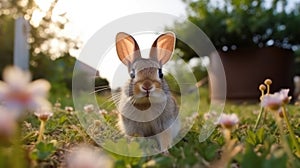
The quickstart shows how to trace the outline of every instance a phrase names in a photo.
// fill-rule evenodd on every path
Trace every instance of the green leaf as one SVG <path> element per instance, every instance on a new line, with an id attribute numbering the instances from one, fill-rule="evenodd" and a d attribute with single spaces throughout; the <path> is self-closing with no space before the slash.
<path id="1" fill-rule="evenodd" d="M 36 160 L 45 160 L 54 153 L 56 149 L 53 143 L 48 143 L 48 144 L 43 142 L 39 142 L 41 143 L 36 144 L 35 149 L 32 154 L 32 158 Z"/>
<path id="2" fill-rule="evenodd" d="M 204 152 L 205 157 L 204 155 L 205 159 L 206 159 L 210 161 L 214 159 L 216 156 L 218 149 L 220 148 L 219 145 L 215 144 L 210 144 L 212 145 L 207 146 L 207 148 L 205 148 L 205 154 Z"/>
<path id="3" fill-rule="evenodd" d="M 258 157 L 251 147 L 249 145 L 246 149 L 246 151 L 244 156 L 241 162 L 241 167 L 246 168 L 253 168 L 254 166 L 258 168 L 261 167 L 262 167 L 262 165 L 264 158 Z"/>
<path id="4" fill-rule="evenodd" d="M 61 116 L 59 120 L 59 124 L 63 124 L 68 118 L 67 116 Z"/>
<path id="5" fill-rule="evenodd" d="M 246 142 L 254 146 L 255 146 L 257 142 L 255 133 L 254 132 L 249 130 L 248 132 L 247 130 L 247 136 L 245 140 L 246 140 Z"/>
<path id="6" fill-rule="evenodd" d="M 263 143 L 264 139 L 265 139 L 264 128 L 262 127 L 257 131 L 256 135 L 258 142 L 259 143 Z"/>
<path id="7" fill-rule="evenodd" d="M 288 159 L 287 155 L 283 155 L 283 156 L 279 158 L 277 157 L 272 156 L 270 159 L 266 160 L 265 161 L 263 165 L 264 168 L 280 168 L 287 167 L 287 163 Z"/>

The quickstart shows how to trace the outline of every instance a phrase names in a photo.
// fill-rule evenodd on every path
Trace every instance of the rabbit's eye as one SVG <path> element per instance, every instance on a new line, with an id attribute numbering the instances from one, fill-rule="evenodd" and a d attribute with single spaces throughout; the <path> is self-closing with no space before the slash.
<path id="1" fill-rule="evenodd" d="M 163 75 L 161 67 L 159 70 L 158 68 L 158 72 L 159 78 L 163 78 Z"/>
<path id="2" fill-rule="evenodd" d="M 133 80 L 135 77 L 135 69 L 132 69 L 130 72 L 130 76 Z"/>

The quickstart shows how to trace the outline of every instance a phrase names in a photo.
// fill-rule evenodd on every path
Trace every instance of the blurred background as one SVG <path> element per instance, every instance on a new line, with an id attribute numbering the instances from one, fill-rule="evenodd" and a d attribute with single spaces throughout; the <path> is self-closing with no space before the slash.
<path id="1" fill-rule="evenodd" d="M 295 96 L 299 91 L 294 86 L 294 76 L 300 75 L 300 0 L 172 0 L 158 1 L 132 0 L 124 1 L 116 0 L 108 1 L 76 0 L 1 0 L 0 5 L 0 72 L 8 65 L 12 65 L 14 61 L 15 23 L 18 18 L 25 20 L 29 25 L 27 41 L 29 45 L 29 59 L 28 64 L 34 79 L 45 78 L 52 83 L 50 99 L 54 103 L 59 96 L 62 101 L 71 101 L 71 95 L 73 68 L 80 51 L 90 37 L 104 25 L 123 16 L 140 12 L 159 12 L 168 13 L 179 17 L 169 29 L 183 32 L 187 39 L 192 38 L 193 34 L 186 25 L 186 21 L 190 21 L 199 27 L 210 39 L 215 46 L 221 57 L 227 79 L 227 99 L 243 101 L 252 100 L 258 101 L 259 93 L 257 86 L 267 78 L 271 78 L 274 82 L 273 91 L 285 87 L 295 90 Z M 213 70 L 221 67 L 213 67 L 214 57 L 210 54 L 201 55 L 201 60 L 189 46 L 178 40 L 175 53 L 192 66 L 199 86 L 210 88 L 206 83 L 208 82 L 216 88 L 220 82 L 208 80 L 207 70 L 208 66 Z M 105 86 L 110 83 L 100 69 L 99 75 L 96 79 L 96 86 Z M 219 99 L 217 91 L 211 91 L 210 98 Z M 94 70 L 82 62 L 82 67 L 88 72 Z M 79 75 L 86 77 L 84 73 Z"/>

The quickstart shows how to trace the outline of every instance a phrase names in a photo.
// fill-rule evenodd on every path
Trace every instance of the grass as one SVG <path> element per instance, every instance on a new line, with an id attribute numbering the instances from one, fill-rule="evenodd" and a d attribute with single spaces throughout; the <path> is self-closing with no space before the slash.
<path id="1" fill-rule="evenodd" d="M 65 104 L 60 107 L 54 108 L 54 115 L 48 120 L 43 141 L 36 144 L 40 121 L 33 115 L 29 115 L 24 118 L 24 121 L 20 121 L 20 131 L 16 138 L 18 142 L 10 142 L 9 147 L 2 147 L 8 144 L 0 146 L 0 167 L 65 167 L 65 155 L 70 152 L 71 148 L 79 144 L 89 144 L 100 148 L 81 125 L 77 116 L 78 111 L 68 111 L 64 109 Z M 260 124 L 256 132 L 252 131 L 259 111 L 259 104 L 244 104 L 240 105 L 228 103 L 225 108 L 225 113 L 235 113 L 239 116 L 240 120 L 238 128 L 233 130 L 231 135 L 233 139 L 237 140 L 237 144 L 242 146 L 242 151 L 230 159 L 229 167 L 235 166 L 245 168 L 251 167 L 276 168 L 289 167 L 293 168 L 300 167 L 300 160 L 294 154 L 290 155 L 282 144 L 282 138 L 286 139 L 287 144 L 292 153 L 294 152 L 291 140 L 285 124 L 283 137 L 280 136 L 280 131 L 276 123 L 272 114 L 268 113 L 264 119 L 264 125 Z M 204 123 L 203 115 L 208 109 L 207 88 L 202 88 L 199 93 L 204 97 L 200 104 L 200 111 L 191 129 L 183 139 L 169 150 L 169 155 L 158 154 L 158 155 L 143 157 L 129 157 L 116 154 L 104 150 L 107 155 L 112 158 L 115 167 L 211 167 L 221 160 L 226 142 L 223 136 L 221 128 L 215 129 L 210 137 L 201 143 L 198 141 L 200 131 Z M 299 142 L 300 130 L 300 106 L 288 105 L 288 110 L 290 121 Z M 117 115 L 110 103 L 106 103 L 102 106 L 107 109 L 107 113 L 95 113 L 100 116 L 114 125 L 116 122 Z M 99 104 L 107 101 L 107 95 L 96 98 Z M 124 143 L 116 143 L 116 148 L 120 148 L 124 147 Z M 16 159 L 23 160 L 23 163 L 18 165 L 15 161 Z M 131 150 L 139 150 L 137 145 L 136 149 L 128 149 Z M 97 134 L 101 135 L 101 129 Z"/>

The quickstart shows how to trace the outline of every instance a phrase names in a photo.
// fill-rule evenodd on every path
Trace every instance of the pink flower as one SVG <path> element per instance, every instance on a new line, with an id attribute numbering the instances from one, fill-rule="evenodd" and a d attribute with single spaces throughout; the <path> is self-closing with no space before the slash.
<path id="1" fill-rule="evenodd" d="M 54 104 L 54 107 L 59 108 L 61 107 L 61 103 L 57 102 Z"/>
<path id="2" fill-rule="evenodd" d="M 281 89 L 279 93 L 278 92 L 274 94 L 279 94 L 279 96 L 284 104 L 288 104 L 290 102 L 291 98 L 289 95 L 288 97 L 289 89 Z"/>
<path id="3" fill-rule="evenodd" d="M 72 112 L 74 110 L 73 107 L 69 106 L 66 106 L 65 109 L 67 112 Z"/>
<path id="4" fill-rule="evenodd" d="M 100 109 L 99 112 L 101 115 L 105 115 L 109 113 L 104 109 Z"/>
<path id="5" fill-rule="evenodd" d="M 45 99 L 50 88 L 50 84 L 48 81 L 41 79 L 31 82 L 31 74 L 16 67 L 11 67 L 4 68 L 3 74 L 3 78 L 4 82 L 0 80 L 0 102 L 8 108 L 13 109 L 23 110 L 27 109 L 32 110 L 45 105 L 51 104 Z"/>
<path id="6" fill-rule="evenodd" d="M 39 109 L 35 112 L 34 113 L 39 119 L 43 121 L 47 121 L 52 115 L 53 117 L 53 113 L 51 109 L 51 108 L 41 108 Z"/>
<path id="7" fill-rule="evenodd" d="M 89 104 L 84 106 L 84 111 L 88 113 L 91 112 L 92 112 L 96 109 L 95 108 L 93 104 Z"/>
<path id="8" fill-rule="evenodd" d="M 109 168 L 113 167 L 113 164 L 110 158 L 102 152 L 98 151 L 97 151 L 91 147 L 87 146 L 80 146 L 75 148 L 74 148 L 70 154 L 66 157 L 67 167 L 70 168 Z"/>
<path id="9" fill-rule="evenodd" d="M 239 123 L 239 120 L 237 115 L 235 114 L 221 114 L 221 115 L 218 122 L 217 123 L 217 124 L 222 126 L 223 128 L 230 129 L 232 128 Z"/>
<path id="10" fill-rule="evenodd" d="M 289 89 L 283 89 L 279 92 L 277 92 L 273 94 L 264 95 L 262 98 L 261 104 L 263 107 L 267 107 L 275 111 L 279 109 L 283 104 L 288 104 L 291 99 L 292 98 L 288 96 Z"/>
<path id="11" fill-rule="evenodd" d="M 266 95 L 262 97 L 261 104 L 263 107 L 267 107 L 271 109 L 272 110 L 277 110 L 281 107 L 282 103 L 282 99 L 278 96 L 273 94 L 268 94 L 270 95 Z"/>
<path id="12" fill-rule="evenodd" d="M 204 113 L 203 118 L 205 119 L 203 120 L 208 120 L 216 118 L 218 115 L 219 114 L 215 111 L 209 111 L 211 112 Z"/>

